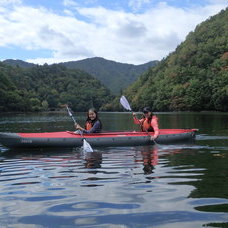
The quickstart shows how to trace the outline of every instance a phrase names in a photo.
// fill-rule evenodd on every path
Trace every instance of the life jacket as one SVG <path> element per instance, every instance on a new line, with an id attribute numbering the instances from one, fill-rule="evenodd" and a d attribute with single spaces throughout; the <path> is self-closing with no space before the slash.
<path id="1" fill-rule="evenodd" d="M 93 129 L 93 133 L 100 133 L 102 128 L 102 125 L 99 119 L 98 119 L 94 121 L 86 121 L 85 125 L 85 129 L 88 131 L 90 131 L 93 127 L 95 123 L 99 122 L 99 127 L 95 129 Z"/>
<path id="2" fill-rule="evenodd" d="M 85 125 L 85 129 L 89 131 L 93 126 L 92 122 L 87 121 Z"/>
<path id="3" fill-rule="evenodd" d="M 154 129 L 151 125 L 152 118 L 151 120 L 150 118 L 148 122 L 148 119 L 144 118 L 141 124 L 141 130 L 144 132 L 154 132 Z"/>

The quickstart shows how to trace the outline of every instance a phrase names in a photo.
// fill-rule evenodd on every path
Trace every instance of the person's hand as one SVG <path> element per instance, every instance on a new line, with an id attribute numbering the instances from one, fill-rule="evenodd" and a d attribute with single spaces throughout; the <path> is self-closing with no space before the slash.
<path id="1" fill-rule="evenodd" d="M 134 112 L 132 113 L 133 117 L 136 117 L 136 113 Z"/>
<path id="2" fill-rule="evenodd" d="M 151 140 L 153 140 L 153 141 L 158 138 L 158 135 L 153 135 L 155 136 L 151 136 Z"/>
<path id="3" fill-rule="evenodd" d="M 75 124 L 75 128 L 78 130 L 80 127 L 80 125 L 79 124 Z"/>

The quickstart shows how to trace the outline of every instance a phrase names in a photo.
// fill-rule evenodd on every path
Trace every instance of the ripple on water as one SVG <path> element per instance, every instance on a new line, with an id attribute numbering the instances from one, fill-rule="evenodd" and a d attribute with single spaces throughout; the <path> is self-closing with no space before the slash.
<path id="1" fill-rule="evenodd" d="M 100 149 L 96 148 L 95 153 L 85 154 L 79 150 L 57 152 L 27 153 L 17 153 L 9 155 L 2 155 L 0 162 L 0 180 L 1 184 L 0 195 L 0 210 L 1 214 L 0 219 L 2 224 L 9 224 L 23 226 L 27 224 L 34 224 L 38 227 L 53 227 L 53 223 L 57 227 L 93 226 L 105 227 L 113 225 L 130 227 L 129 226 L 141 227 L 153 224 L 157 227 L 175 227 L 179 226 L 188 227 L 194 226 L 199 227 L 204 224 L 224 221 L 224 210 L 226 210 L 226 200 L 217 198 L 211 199 L 197 195 L 198 198 L 193 198 L 191 194 L 198 194 L 202 188 L 201 184 L 210 170 L 207 164 L 215 159 L 226 159 L 226 157 L 214 157 L 211 153 L 211 147 L 202 147 L 195 145 L 177 145 L 167 146 L 159 145 L 159 146 L 111 148 Z M 200 149 L 205 153 L 199 153 Z"/>

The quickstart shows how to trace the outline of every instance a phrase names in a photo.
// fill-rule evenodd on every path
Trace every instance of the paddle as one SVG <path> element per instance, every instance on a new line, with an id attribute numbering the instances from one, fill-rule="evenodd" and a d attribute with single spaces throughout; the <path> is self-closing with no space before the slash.
<path id="1" fill-rule="evenodd" d="M 132 112 L 132 110 L 128 101 L 125 96 L 122 95 L 120 99 L 120 102 L 125 109 Z"/>
<path id="2" fill-rule="evenodd" d="M 127 110 L 133 112 L 130 105 L 128 101 L 124 95 L 122 95 L 120 99 L 120 102 L 123 107 Z M 152 140 L 153 140 L 156 145 L 157 143 L 155 140 L 155 139 L 152 138 Z"/>
<path id="3" fill-rule="evenodd" d="M 93 152 L 93 150 L 91 146 L 86 140 L 83 136 L 83 134 L 80 135 L 83 137 L 83 151 L 86 152 Z M 78 123 L 76 121 L 68 106 L 67 104 L 66 106 L 67 110 L 69 115 L 72 119 L 75 125 Z"/>

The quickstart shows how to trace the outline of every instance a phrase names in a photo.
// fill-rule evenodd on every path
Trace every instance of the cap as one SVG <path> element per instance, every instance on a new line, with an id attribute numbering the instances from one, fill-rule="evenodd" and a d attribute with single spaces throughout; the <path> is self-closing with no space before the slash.
<path id="1" fill-rule="evenodd" d="M 152 111 L 149 107 L 148 107 L 144 107 L 143 109 L 143 113 L 153 112 Z"/>

